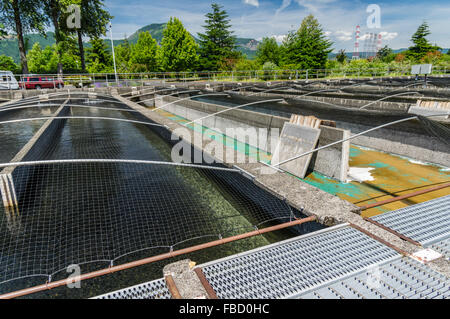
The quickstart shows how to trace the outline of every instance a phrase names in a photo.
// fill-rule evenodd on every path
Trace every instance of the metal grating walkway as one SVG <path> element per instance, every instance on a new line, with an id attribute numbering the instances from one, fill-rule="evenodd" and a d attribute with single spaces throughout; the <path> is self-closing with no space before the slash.
<path id="1" fill-rule="evenodd" d="M 344 279 L 335 282 L 309 291 L 295 297 L 305 299 L 439 299 L 445 299 L 450 297 L 450 282 L 445 276 L 434 271 L 428 267 L 408 257 L 403 258 L 399 257 L 394 260 L 382 264 L 359 272 L 355 275 L 348 276 Z"/>
<path id="2" fill-rule="evenodd" d="M 202 266 L 205 275 L 217 294 L 219 298 L 285 298 L 299 293 L 310 288 L 330 281 L 334 281 L 356 271 L 361 270 L 399 255 L 394 251 L 351 227 L 345 225 L 331 228 L 302 236 L 286 241 L 209 263 Z"/>
<path id="3" fill-rule="evenodd" d="M 145 283 L 119 290 L 95 297 L 92 299 L 171 299 L 171 295 L 167 287 L 164 278 Z"/>
<path id="4" fill-rule="evenodd" d="M 441 241 L 433 243 L 429 248 L 433 249 L 433 250 L 437 251 L 443 255 L 448 260 L 450 257 L 450 237 L 447 237 L 447 238 Z"/>
<path id="5" fill-rule="evenodd" d="M 417 241 L 426 246 L 450 236 L 450 195 L 390 212 L 385 213 L 371 218 L 372 219 L 400 233 Z"/>

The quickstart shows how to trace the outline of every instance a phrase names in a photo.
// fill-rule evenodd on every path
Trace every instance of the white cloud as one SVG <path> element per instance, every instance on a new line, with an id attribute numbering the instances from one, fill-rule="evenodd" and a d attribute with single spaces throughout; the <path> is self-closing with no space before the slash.
<path id="1" fill-rule="evenodd" d="M 286 37 L 286 35 L 276 35 L 272 36 L 278 43 L 282 43 Z"/>
<path id="2" fill-rule="evenodd" d="M 398 35 L 398 33 L 396 32 L 380 32 L 380 33 L 382 36 L 382 40 L 386 40 L 387 41 L 395 39 Z"/>
<path id="3" fill-rule="evenodd" d="M 259 0 L 243 0 L 244 3 L 250 5 L 257 7 L 259 7 Z"/>
<path id="4" fill-rule="evenodd" d="M 277 15 L 291 4 L 291 0 L 283 0 L 282 5 L 277 9 L 276 14 Z"/>
<path id="5" fill-rule="evenodd" d="M 349 41 L 352 39 L 352 32 L 344 31 L 340 30 L 335 32 L 335 35 L 337 39 L 344 42 Z"/>
<path id="6" fill-rule="evenodd" d="M 330 3 L 337 1 L 338 0 L 295 0 L 299 5 L 308 9 L 311 11 L 316 12 L 320 9 L 326 6 Z"/>

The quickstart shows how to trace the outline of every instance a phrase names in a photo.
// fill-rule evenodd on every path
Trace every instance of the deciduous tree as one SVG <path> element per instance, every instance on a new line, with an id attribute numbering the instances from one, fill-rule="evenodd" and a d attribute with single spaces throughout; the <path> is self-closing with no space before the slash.
<path id="1" fill-rule="evenodd" d="M 197 52 L 198 46 L 194 39 L 184 27 L 181 21 L 176 18 L 170 18 L 163 32 L 163 37 L 160 48 L 158 51 L 158 61 L 160 66 L 163 71 L 173 71 L 177 72 L 182 71 L 189 71 L 193 69 L 198 61 L 198 57 Z"/>
<path id="2" fill-rule="evenodd" d="M 7 30 L 11 30 L 17 37 L 22 70 L 23 73 L 29 73 L 28 65 L 26 55 L 26 49 L 24 39 L 24 34 L 27 32 L 36 31 L 44 34 L 44 26 L 46 19 L 42 10 L 42 2 L 37 0 L 0 0 L 0 22 L 4 28 L 2 34 Z"/>
<path id="3" fill-rule="evenodd" d="M 278 44 L 274 38 L 265 37 L 259 45 L 258 45 L 256 54 L 257 60 L 262 65 L 267 62 L 271 62 L 277 65 L 281 64 L 280 63 L 280 49 Z"/>
<path id="4" fill-rule="evenodd" d="M 130 61 L 131 72 L 153 72 L 157 70 L 157 43 L 155 39 L 153 39 L 149 32 L 140 32 L 137 43 L 132 47 Z"/>

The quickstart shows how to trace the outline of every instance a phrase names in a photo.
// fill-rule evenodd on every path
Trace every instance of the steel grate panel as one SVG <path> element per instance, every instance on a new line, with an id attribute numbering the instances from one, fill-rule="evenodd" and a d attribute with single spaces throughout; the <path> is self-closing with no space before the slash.
<path id="1" fill-rule="evenodd" d="M 447 299 L 450 295 L 450 282 L 445 276 L 410 258 L 405 258 L 399 257 L 392 261 L 383 263 L 377 267 L 373 267 L 364 270 L 340 280 L 303 293 L 296 297 L 303 299 L 440 299 Z"/>
<path id="2" fill-rule="evenodd" d="M 438 242 L 433 243 L 429 248 L 433 249 L 433 250 L 437 251 L 443 255 L 448 260 L 450 257 L 450 238 L 447 238 L 443 240 Z"/>
<path id="3" fill-rule="evenodd" d="M 219 298 L 285 298 L 328 281 L 343 277 L 348 274 L 399 255 L 394 251 L 351 227 L 341 227 L 324 231 L 308 236 L 302 236 L 293 240 L 225 259 L 221 261 L 211 263 L 203 267 L 205 275 L 217 294 Z"/>
<path id="4" fill-rule="evenodd" d="M 428 245 L 447 237 L 450 235 L 450 194 L 443 197 L 390 212 L 385 213 L 371 218 L 372 219 L 398 232 L 419 242 L 424 245 Z"/>
<path id="5" fill-rule="evenodd" d="M 172 297 L 166 285 L 166 281 L 162 278 L 157 280 L 156 280 L 134 286 L 112 292 L 99 296 L 92 298 L 95 299 L 171 299 Z"/>

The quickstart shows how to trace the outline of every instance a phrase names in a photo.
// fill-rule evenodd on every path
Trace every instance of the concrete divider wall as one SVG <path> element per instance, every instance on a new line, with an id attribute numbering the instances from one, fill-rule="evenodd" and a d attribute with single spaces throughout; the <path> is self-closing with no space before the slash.
<path id="1" fill-rule="evenodd" d="M 12 162 L 43 160 L 45 153 L 54 140 L 61 132 L 67 119 L 48 119 L 36 133 L 20 151 L 16 155 L 11 161 Z M 20 200 L 23 195 L 28 183 L 32 180 L 33 172 L 33 166 L 25 166 L 17 167 L 11 166 L 3 169 L 0 173 L 0 175 L 12 176 L 13 185 L 15 185 L 15 189 L 10 189 L 10 193 L 16 193 L 14 194 L 20 204 Z M 54 117 L 61 116 L 68 116 L 70 113 L 70 107 L 65 105 L 68 100 L 63 103 L 53 115 Z"/>
<path id="2" fill-rule="evenodd" d="M 434 136 L 427 132 L 423 125 L 417 120 L 412 120 L 377 130 L 351 140 L 351 144 L 363 146 L 398 155 L 412 158 L 417 160 L 450 167 L 450 147 Z M 265 109 L 265 112 L 282 112 L 287 116 L 291 114 L 299 114 L 307 116 L 313 115 L 319 118 L 336 121 L 337 127 L 346 130 L 350 130 L 353 135 L 381 125 L 413 115 L 407 113 L 385 112 L 369 110 L 354 110 L 346 108 L 339 108 L 328 105 L 323 105 L 319 102 L 298 101 L 292 99 L 288 99 L 288 104 L 266 105 L 258 105 L 258 108 Z M 241 103 L 247 103 L 258 98 L 255 97 L 244 97 L 238 97 Z M 442 122 L 441 123 L 450 129 L 450 122 Z M 277 97 L 272 95 L 271 98 Z"/>
<path id="3" fill-rule="evenodd" d="M 258 97 L 272 98 L 279 97 L 291 99 L 294 98 L 300 103 L 308 103 L 308 101 L 315 101 L 333 104 L 340 106 L 352 108 L 359 108 L 371 102 L 373 98 L 365 100 L 360 98 L 362 97 L 349 98 L 326 96 L 301 96 L 297 94 L 285 94 L 287 93 L 279 94 L 275 93 L 259 93 L 251 96 Z M 415 103 L 415 100 L 410 100 L 412 101 L 408 103 L 402 102 L 394 102 L 380 101 L 370 105 L 366 109 L 375 110 L 384 110 L 393 111 L 406 112 L 410 106 L 410 105 Z M 243 95 L 249 95 L 254 93 L 244 92 Z M 322 94 L 326 94 L 324 91 Z"/>
<path id="4" fill-rule="evenodd" d="M 350 141 L 345 142 L 329 147 L 313 154 L 310 165 L 310 169 L 312 168 L 318 172 L 338 180 L 342 182 L 346 182 L 349 168 Z M 319 140 L 318 147 L 321 147 L 340 140 L 346 139 L 351 135 L 349 130 L 346 130 L 330 127 L 321 126 L 321 132 Z"/>
<path id="5" fill-rule="evenodd" d="M 245 130 L 256 128 L 263 128 L 267 130 L 266 134 L 259 133 L 259 141 L 239 135 L 235 136 L 238 141 L 249 144 L 254 147 L 259 147 L 261 150 L 270 152 L 270 136 L 276 136 L 272 142 L 278 143 L 279 135 L 284 123 L 289 121 L 285 118 L 281 118 L 255 112 L 236 109 L 221 114 L 217 116 L 213 116 L 202 120 L 201 123 L 204 127 L 217 130 L 225 134 L 227 129 L 232 128 L 241 128 Z M 195 120 L 206 116 L 229 108 L 223 106 L 191 100 L 185 100 L 178 103 L 167 104 L 178 100 L 178 98 L 167 96 L 160 96 L 156 101 L 155 106 L 158 107 L 165 105 L 162 109 L 176 115 L 180 116 L 189 120 Z"/>

